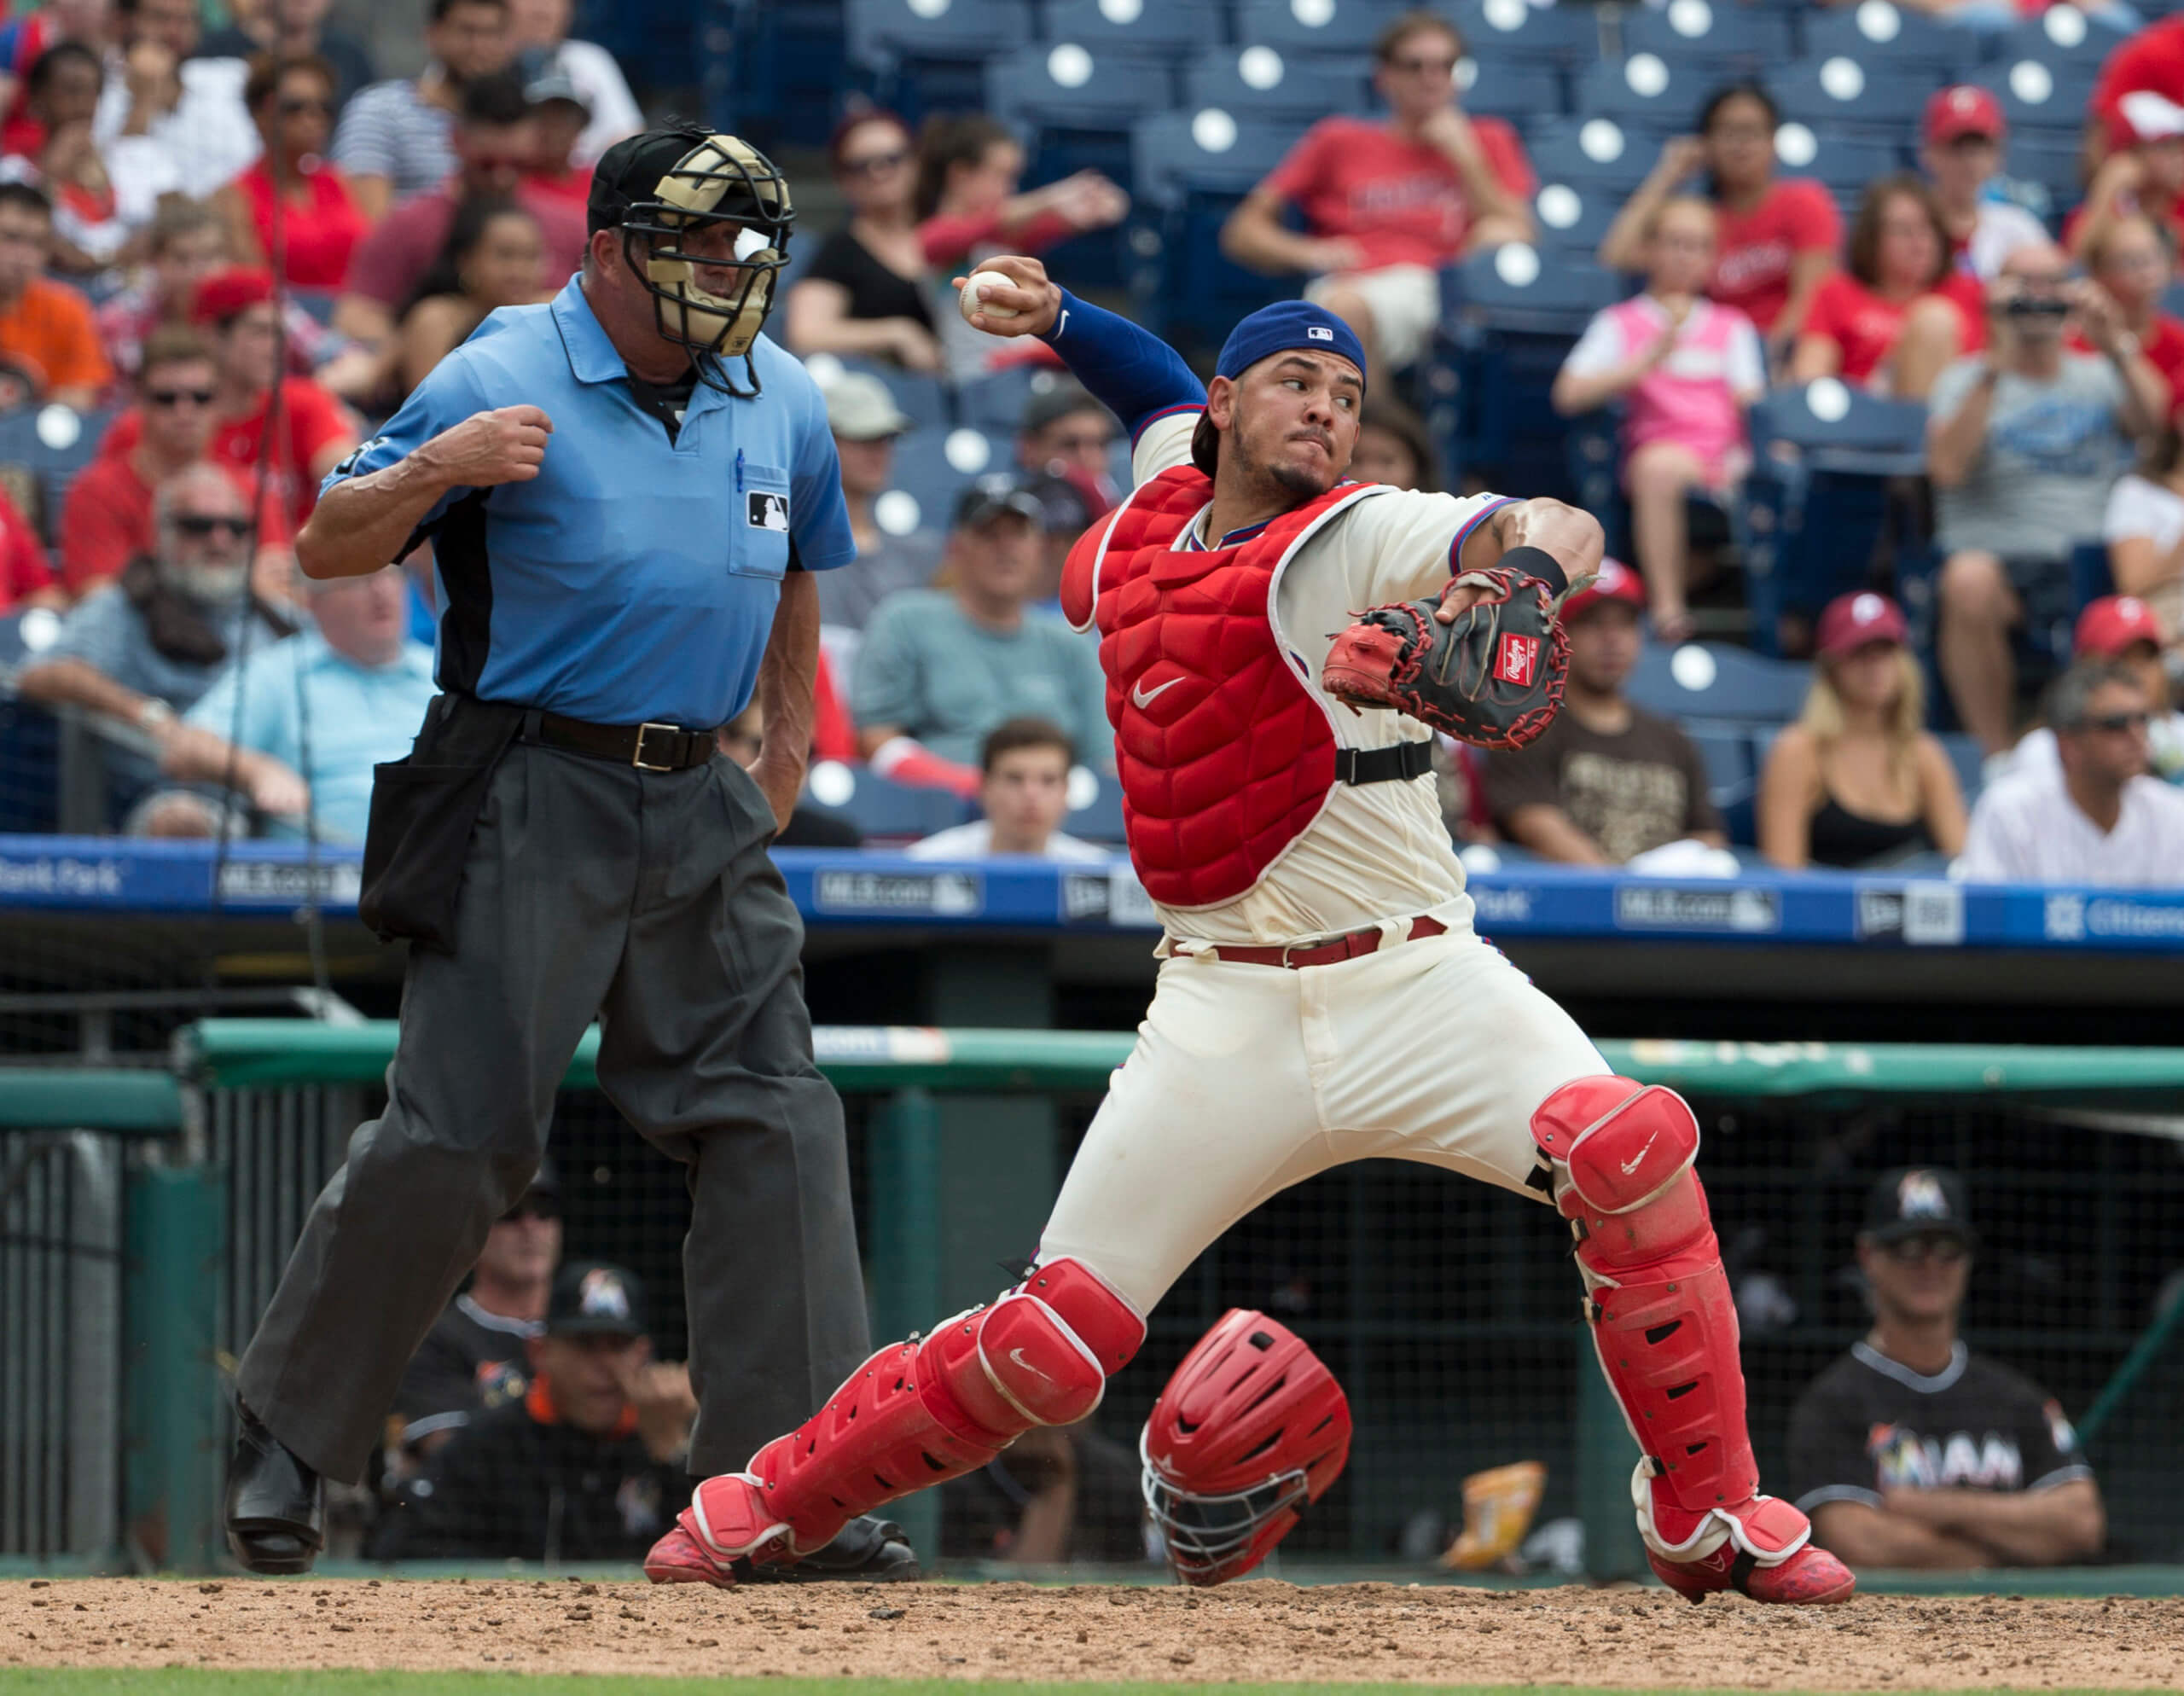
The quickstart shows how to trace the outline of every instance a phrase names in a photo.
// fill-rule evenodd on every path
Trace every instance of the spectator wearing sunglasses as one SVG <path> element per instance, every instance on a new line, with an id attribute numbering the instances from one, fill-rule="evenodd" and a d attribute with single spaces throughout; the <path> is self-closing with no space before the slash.
<path id="1" fill-rule="evenodd" d="M 523 1398 L 530 1385 L 526 1344 L 540 1333 L 562 1247 L 561 1192 L 555 1169 L 549 1157 L 521 1199 L 490 1228 L 468 1288 L 457 1295 L 427 1333 L 403 1378 L 388 1423 L 387 1451 L 400 1470 L 411 1470 L 478 1413 Z"/>
<path id="2" fill-rule="evenodd" d="M 2055 760 L 2021 760 L 1984 793 L 1973 810 L 1959 872 L 1966 880 L 2145 887 L 2184 886 L 2184 793 L 2150 775 L 2150 722 L 2156 705 L 2138 671 L 2124 659 L 2091 659 L 2077 661 L 2050 688 L 2046 720 L 2054 736 Z"/>
<path id="3" fill-rule="evenodd" d="M 243 264 L 276 270 L 292 288 L 329 295 L 344 283 L 353 252 L 369 226 L 343 173 L 325 157 L 333 130 L 338 76 L 333 66 L 313 54 L 279 58 L 269 53 L 253 59 L 244 98 L 264 143 L 264 152 L 250 167 L 219 190 L 214 199 L 228 229 L 229 250 Z"/>
<path id="4" fill-rule="evenodd" d="M 1874 1321 L 1867 1336 L 1814 1380 L 1796 1405 L 1789 1427 L 1787 1496 L 1812 1518 L 1814 1541 L 1856 1568 L 1966 1569 L 2059 1565 L 2095 1557 L 2105 1542 L 2105 1515 L 2098 1487 L 2058 1402 L 2016 1370 L 1968 1350 L 1958 1333 L 1977 1236 L 1967 1216 L 1964 1183 L 1954 1170 L 1916 1166 L 1885 1174 L 1872 1191 L 1856 1250 Z"/>
<path id="5" fill-rule="evenodd" d="M 150 552 L 154 545 L 154 490 L 170 477 L 207 456 L 213 434 L 218 374 L 211 347 L 198 331 L 180 326 L 156 329 L 142 346 L 142 382 L 138 394 L 142 428 L 129 451 L 96 459 L 72 484 L 61 518 L 60 549 L 64 585 L 71 597 L 79 598 L 115 578 L 131 560 Z M 290 536 L 279 502 L 269 497 L 261 516 L 258 546 L 286 549 Z"/>
<path id="6" fill-rule="evenodd" d="M 799 356 L 821 351 L 885 359 L 911 371 L 938 372 L 944 357 L 927 294 L 934 279 L 915 218 L 916 153 L 904 121 L 884 110 L 855 113 L 837 126 L 828 146 L 830 171 L 851 213 L 845 224 L 826 237 L 786 295 L 785 338 Z"/>

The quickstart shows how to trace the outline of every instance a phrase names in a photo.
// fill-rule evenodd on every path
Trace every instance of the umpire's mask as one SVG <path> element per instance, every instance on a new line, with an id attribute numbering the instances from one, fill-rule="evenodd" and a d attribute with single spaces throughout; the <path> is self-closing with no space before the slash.
<path id="1" fill-rule="evenodd" d="M 627 263 L 653 298 L 656 326 L 662 337 L 690 349 L 701 380 L 735 395 L 756 395 L 760 385 L 749 352 L 771 308 L 777 275 L 784 266 L 794 215 L 787 180 L 770 161 L 738 137 L 689 129 L 647 132 L 610 148 L 595 170 L 590 212 L 592 229 L 619 227 Z M 719 362 L 742 359 L 749 389 L 737 388 Z"/>

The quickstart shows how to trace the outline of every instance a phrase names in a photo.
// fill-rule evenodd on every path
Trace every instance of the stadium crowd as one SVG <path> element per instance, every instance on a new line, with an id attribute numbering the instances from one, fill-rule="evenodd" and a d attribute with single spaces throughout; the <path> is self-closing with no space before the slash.
<path id="1" fill-rule="evenodd" d="M 1574 72 L 1575 113 L 1536 120 L 1495 101 L 1496 48 L 1442 14 L 1362 3 L 1333 9 L 1327 76 L 1374 96 L 1287 119 L 1272 168 L 1223 201 L 1213 238 L 1225 260 L 1341 314 L 1369 349 L 1373 392 L 1356 473 L 1426 488 L 1562 483 L 1561 467 L 1479 461 L 1436 401 L 1436 351 L 1461 333 L 1465 277 L 1511 253 L 1623 277 L 1618 297 L 1564 327 L 1540 405 L 1615 441 L 1605 517 L 1623 560 L 1566 608 L 1576 653 L 1566 712 L 1544 742 L 1514 756 L 1444 746 L 1440 776 L 1451 832 L 1504 855 L 1687 870 L 1952 863 L 1969 878 L 2184 882 L 2184 719 L 2169 705 L 2184 609 L 2184 321 L 2167 311 L 2184 210 L 2184 23 L 2088 3 L 2046 38 L 2105 60 L 2084 113 L 2079 193 L 2060 199 L 2011 174 L 2011 85 L 1976 68 L 2030 26 L 1979 6 L 1921 5 L 1899 44 L 1930 89 L 1896 133 L 1845 131 L 1863 179 L 1793 143 L 1777 78 L 1710 48 L 1706 7 L 1582 14 L 1606 52 Z M 425 0 L 419 73 L 386 79 L 321 0 L 54 0 L 0 26 L 0 589 L 15 696 L 128 727 L 109 758 L 130 803 L 113 828 L 191 836 L 231 828 L 356 841 L 373 764 L 401 753 L 430 688 L 434 590 L 428 549 L 370 584 L 311 585 L 288 548 L 326 474 L 492 311 L 545 299 L 579 260 L 590 161 L 643 119 L 614 55 L 572 34 L 572 0 Z M 1115 421 L 1036 345 L 981 336 L 955 311 L 950 280 L 999 252 L 1082 253 L 1142 232 L 1148 208 L 1098 167 L 1058 168 L 1020 121 L 927 105 L 896 78 L 913 120 L 857 94 L 797 183 L 806 210 L 770 329 L 822 377 L 861 563 L 826 578 L 818 784 L 787 840 L 852 844 L 872 816 L 841 796 L 919 789 L 944 797 L 923 855 L 1115 853 L 1116 811 L 1076 807 L 1107 764 L 1101 684 L 1090 641 L 1064 628 L 1054 601 L 1062 557 L 1129 480 Z M 1892 523 L 1870 559 L 1836 557 L 1811 607 L 1738 608 L 1725 588 L 1757 580 L 1748 485 L 1815 479 L 1761 409 L 1833 389 L 1831 404 L 1915 404 L 1926 420 L 1916 463 L 1875 478 Z M 1556 233 L 1571 121 L 1666 28 L 1687 38 L 1674 128 L 1612 102 L 1623 182 L 1577 254 Z M 1664 700 L 1653 660 L 1703 634 L 1740 637 L 1809 671 L 1802 713 L 1740 730 L 1728 758 L 1704 702 Z M 1780 38 L 1821 40 L 1826 10 L 1792 11 Z M 1962 43 L 1956 82 L 1933 67 L 1936 28 Z M 1891 38 L 1867 32 L 1866 74 L 1892 76 Z M 763 728 L 742 720 L 722 741 L 748 758 Z M 1253 9 L 1204 6 L 1219 35 Z"/>

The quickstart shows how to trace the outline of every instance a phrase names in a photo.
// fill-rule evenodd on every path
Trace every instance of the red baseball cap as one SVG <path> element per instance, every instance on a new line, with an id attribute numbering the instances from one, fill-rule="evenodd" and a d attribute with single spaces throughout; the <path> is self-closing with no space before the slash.
<path id="1" fill-rule="evenodd" d="M 1644 586 L 1637 572 L 1611 557 L 1603 559 L 1594 580 L 1565 601 L 1560 615 L 1563 624 L 1569 624 L 1600 605 L 1617 601 L 1642 612 L 1647 604 Z"/>
<path id="2" fill-rule="evenodd" d="M 189 310 L 189 322 L 197 326 L 224 324 L 252 306 L 274 299 L 275 282 L 270 271 L 261 267 L 228 267 L 210 274 L 199 285 Z"/>
<path id="3" fill-rule="evenodd" d="M 1825 608 L 1818 626 L 1817 651 L 1822 658 L 1838 658 L 1869 643 L 1885 642 L 1903 644 L 1908 636 L 1908 626 L 1903 613 L 1893 599 L 1869 590 L 1840 595 Z"/>
<path id="4" fill-rule="evenodd" d="M 2158 615 L 2146 601 L 2132 595 L 2106 595 L 2090 601 L 2082 612 L 2074 630 L 2073 648 L 2076 657 L 2117 658 L 2140 642 L 2151 643 L 2159 649 L 2167 639 Z"/>
<path id="5" fill-rule="evenodd" d="M 2137 90 L 2121 96 L 2117 104 L 2116 128 L 2118 145 L 2139 145 L 2184 136 L 2184 107 L 2151 90 Z"/>
<path id="6" fill-rule="evenodd" d="M 1978 136 L 2001 141 L 2007 137 L 2007 126 L 2000 102 L 1992 91 L 1974 84 L 1959 84 L 1940 90 L 1931 96 L 1924 113 L 1925 140 L 1931 145 L 1945 145 L 1966 136 Z"/>

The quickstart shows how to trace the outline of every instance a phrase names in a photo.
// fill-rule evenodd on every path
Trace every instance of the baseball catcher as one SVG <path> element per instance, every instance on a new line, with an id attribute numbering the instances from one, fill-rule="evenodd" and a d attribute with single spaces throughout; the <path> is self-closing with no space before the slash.
<path id="1" fill-rule="evenodd" d="M 1140 1031 L 1068 1173 L 1027 1278 L 992 1302 L 873 1356 L 802 1429 L 762 1446 L 742 1472 L 709 1478 L 646 1565 L 654 1580 L 733 1583 L 736 1562 L 790 1563 L 825 1545 L 850 1517 L 980 1465 L 1029 1427 L 1083 1419 L 1145 1338 L 1146 1317 L 1182 1271 L 1234 1221 L 1279 1191 L 1338 1163 L 1385 1156 L 1436 1165 L 1554 1206 L 1571 1225 L 1600 1363 L 1640 1445 L 1633 1505 L 1656 1572 L 1692 1600 L 1730 1588 L 1768 1603 L 1841 1602 L 1854 1583 L 1792 1505 L 1762 1495 L 1746 1426 L 1735 1315 L 1694 1164 L 1699 1128 L 1679 1096 L 1613 1074 L 1571 1019 L 1479 937 L 1428 770 L 1432 725 L 1491 746 L 1535 737 L 1555 712 L 1565 659 L 1554 603 L 1600 560 L 1598 522 L 1554 500 L 1429 495 L 1345 480 L 1366 383 L 1363 349 L 1341 319 L 1303 301 L 1264 308 L 1234 328 L 1206 386 L 1156 337 L 1066 293 L 1030 258 L 989 261 L 1016 282 L 983 290 L 980 328 L 1043 338 L 1131 428 L 1135 492 L 1075 545 L 1061 590 L 1072 623 L 1098 632 L 1133 864 L 1165 923 L 1157 989 Z M 1325 1462 L 1301 1452 L 1256 1478 L 1236 1432 L 1250 1404 L 1210 1392 L 1193 1451 L 1236 1457 L 1199 1480 L 1181 1449 L 1149 1438 L 1146 1461 L 1176 1490 L 1169 1513 L 1202 1580 L 1217 1579 L 1272 1547 Z M 1242 1501 L 1251 1527 L 1218 1516 Z"/>

